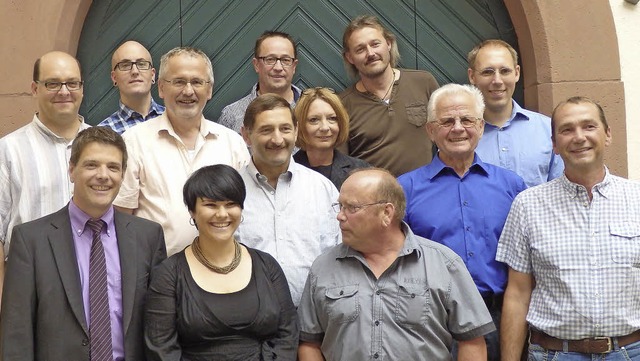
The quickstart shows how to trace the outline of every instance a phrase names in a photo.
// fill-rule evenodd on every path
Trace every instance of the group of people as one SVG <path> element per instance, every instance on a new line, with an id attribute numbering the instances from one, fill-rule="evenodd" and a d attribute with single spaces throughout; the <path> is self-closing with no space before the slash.
<path id="1" fill-rule="evenodd" d="M 551 118 L 523 108 L 511 98 L 521 73 L 515 49 L 501 40 L 485 40 L 469 51 L 468 85 L 448 84 L 440 87 L 430 72 L 397 68 L 399 55 L 395 36 L 373 16 L 361 16 L 350 21 L 343 36 L 343 60 L 355 83 L 339 94 L 326 87 L 300 89 L 291 83 L 299 60 L 294 39 L 289 34 L 269 30 L 256 40 L 252 62 L 258 79 L 248 95 L 224 108 L 217 122 L 206 120 L 202 110 L 213 95 L 214 75 L 210 58 L 198 48 L 174 48 L 162 56 L 157 76 L 149 51 L 136 41 L 126 41 L 113 53 L 111 78 L 120 95 L 119 109 L 94 128 L 78 114 L 84 88 L 78 60 L 63 52 L 49 52 L 35 61 L 31 89 L 39 107 L 31 123 L 0 139 L 0 251 L 3 291 L 0 312 L 0 357 L 4 360 L 488 360 L 640 360 L 640 185 L 608 173 L 603 156 L 612 136 L 603 109 L 591 99 L 575 96 L 557 105 Z M 156 81 L 164 106 L 153 100 L 150 89 Z"/>

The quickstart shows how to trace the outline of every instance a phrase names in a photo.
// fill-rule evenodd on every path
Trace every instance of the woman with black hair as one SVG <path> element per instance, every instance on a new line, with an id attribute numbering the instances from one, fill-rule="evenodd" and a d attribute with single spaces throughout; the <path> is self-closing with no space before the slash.
<path id="1" fill-rule="evenodd" d="M 188 179 L 183 188 L 184 201 L 191 215 L 191 222 L 200 232 L 191 245 L 166 260 L 152 272 L 146 307 L 145 338 L 148 360 L 295 360 L 298 342 L 298 328 L 296 314 L 285 275 L 275 259 L 266 253 L 239 244 L 234 237 L 235 230 L 242 221 L 242 213 L 246 192 L 242 178 L 234 168 L 224 165 L 215 165 L 199 169 Z"/>

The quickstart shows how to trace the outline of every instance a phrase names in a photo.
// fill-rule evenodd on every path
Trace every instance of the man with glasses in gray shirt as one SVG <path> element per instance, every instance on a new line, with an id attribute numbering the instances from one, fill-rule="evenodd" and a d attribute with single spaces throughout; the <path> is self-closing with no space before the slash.
<path id="1" fill-rule="evenodd" d="M 250 103 L 261 94 L 272 93 L 279 95 L 289 102 L 293 109 L 302 91 L 292 83 L 298 61 L 296 45 L 292 37 L 287 33 L 275 31 L 265 31 L 256 41 L 252 63 L 258 77 L 258 81 L 253 87 L 250 93 L 241 99 L 223 108 L 220 118 L 216 122 L 240 133 L 243 123 L 245 111 Z"/>
<path id="2" fill-rule="evenodd" d="M 342 233 L 342 244 L 335 246 L 316 259 L 311 268 L 298 309 L 300 329 L 299 361 L 330 360 L 452 360 L 451 347 L 453 340 L 458 340 L 458 361 L 487 360 L 487 352 L 483 335 L 495 330 L 491 317 L 470 275 L 460 257 L 447 247 L 415 235 L 403 220 L 406 204 L 403 190 L 392 174 L 382 169 L 364 169 L 355 171 L 343 184 L 335 208 Z"/>

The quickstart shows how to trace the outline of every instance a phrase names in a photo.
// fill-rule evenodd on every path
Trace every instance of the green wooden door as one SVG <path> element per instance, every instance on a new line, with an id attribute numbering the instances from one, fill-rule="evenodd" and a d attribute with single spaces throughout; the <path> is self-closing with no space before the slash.
<path id="1" fill-rule="evenodd" d="M 352 83 L 343 67 L 341 55 L 341 41 L 343 30 L 351 18 L 363 14 L 375 14 L 397 35 L 402 67 L 429 70 L 442 85 L 451 82 L 466 83 L 466 53 L 479 41 L 490 38 L 501 38 L 517 48 L 515 32 L 502 0 L 219 0 L 105 0 L 93 2 L 82 31 L 78 52 L 85 80 L 85 96 L 81 110 L 90 124 L 97 124 L 117 109 L 118 93 L 110 81 L 110 61 L 112 52 L 125 40 L 134 39 L 144 44 L 150 50 L 157 70 L 160 56 L 175 46 L 186 45 L 203 49 L 213 60 L 215 78 L 214 95 L 203 111 L 208 119 L 217 121 L 221 108 L 247 94 L 257 80 L 251 62 L 255 39 L 265 30 L 277 30 L 289 33 L 298 41 L 299 64 L 293 82 L 301 87 L 328 86 L 340 91 Z M 517 88 L 515 98 L 522 101 L 522 88 Z M 154 86 L 154 96 L 158 101 L 157 90 Z"/>

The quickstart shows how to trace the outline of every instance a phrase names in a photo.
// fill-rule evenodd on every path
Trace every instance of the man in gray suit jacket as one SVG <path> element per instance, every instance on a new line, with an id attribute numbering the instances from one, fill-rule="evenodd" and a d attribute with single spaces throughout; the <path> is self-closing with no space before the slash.
<path id="1" fill-rule="evenodd" d="M 57 212 L 16 227 L 12 235 L 11 251 L 7 266 L 0 316 L 0 356 L 4 361 L 19 360 L 75 361 L 144 360 L 143 343 L 143 309 L 150 270 L 167 256 L 162 228 L 156 223 L 115 211 L 112 204 L 121 184 L 127 156 L 125 144 L 118 134 L 106 127 L 93 127 L 80 132 L 73 144 L 69 169 L 70 179 L 74 183 L 72 199 L 67 206 Z"/>

